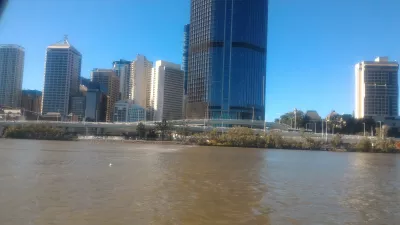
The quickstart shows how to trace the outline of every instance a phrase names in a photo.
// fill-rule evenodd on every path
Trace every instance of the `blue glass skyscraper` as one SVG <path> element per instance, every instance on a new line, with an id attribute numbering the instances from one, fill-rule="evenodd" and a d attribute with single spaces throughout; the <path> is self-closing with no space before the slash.
<path id="1" fill-rule="evenodd" d="M 188 77 L 188 103 L 186 109 L 186 118 L 208 118 L 245 119 L 264 120 L 265 114 L 264 94 L 266 69 L 267 37 L 268 0 L 191 0 L 191 8 Z"/>
<path id="2" fill-rule="evenodd" d="M 184 94 L 187 95 L 187 91 L 188 73 L 188 60 L 189 52 L 190 30 L 190 24 L 186 24 L 184 27 L 184 37 L 183 52 L 182 65 L 182 69 L 184 72 Z"/>

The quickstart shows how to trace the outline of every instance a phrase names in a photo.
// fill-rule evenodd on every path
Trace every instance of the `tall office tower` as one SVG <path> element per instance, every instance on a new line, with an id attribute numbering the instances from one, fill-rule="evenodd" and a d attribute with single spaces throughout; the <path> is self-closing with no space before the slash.
<path id="1" fill-rule="evenodd" d="M 187 94 L 188 74 L 188 62 L 189 52 L 190 32 L 190 24 L 188 24 L 184 26 L 184 41 L 183 48 L 182 65 L 182 69 L 184 72 L 184 89 L 183 108 L 183 117 L 186 118 L 186 110 L 188 98 L 187 99 Z"/>
<path id="2" fill-rule="evenodd" d="M 23 75 L 25 51 L 21 46 L 15 45 L 0 45 L 0 105 L 12 107 L 20 107 L 21 103 L 21 96 Z"/>
<path id="3" fill-rule="evenodd" d="M 110 69 L 94 69 L 91 73 L 91 81 L 94 82 L 99 83 L 100 86 L 105 87 L 106 87 L 107 100 L 106 113 L 106 122 L 111 122 L 113 117 L 113 112 L 115 103 L 118 101 L 119 97 L 120 85 L 120 81 L 116 74 L 114 70 Z"/>
<path id="4" fill-rule="evenodd" d="M 152 115 L 154 121 L 160 121 L 164 119 L 169 120 L 177 120 L 182 119 L 183 94 L 184 72 L 180 69 L 180 65 L 160 60 L 155 62 L 155 66 L 152 71 L 151 93 L 150 98 Z"/>
<path id="5" fill-rule="evenodd" d="M 23 90 L 22 93 L 21 108 L 23 108 L 26 110 L 33 112 L 39 113 L 41 109 L 42 93 L 41 91 L 35 90 Z"/>
<path id="6" fill-rule="evenodd" d="M 44 82 L 42 101 L 42 115 L 50 112 L 55 113 L 59 113 L 63 117 L 68 116 L 69 108 L 70 96 L 79 92 L 82 56 L 80 52 L 69 43 L 65 36 L 64 41 L 48 46 L 46 52 Z"/>
<path id="7" fill-rule="evenodd" d="M 130 84 L 130 94 L 129 99 L 134 100 L 134 103 L 146 108 L 150 107 L 150 86 L 151 78 L 152 62 L 148 60 L 145 56 L 141 55 L 137 55 L 137 58 L 131 63 Z"/>
<path id="8" fill-rule="evenodd" d="M 182 65 L 182 69 L 184 72 L 184 94 L 187 95 L 187 91 L 188 73 L 188 63 L 189 51 L 190 33 L 190 24 L 188 24 L 184 26 L 184 39 L 183 50 Z"/>
<path id="9" fill-rule="evenodd" d="M 384 120 L 385 118 L 398 116 L 398 74 L 399 64 L 395 61 L 389 61 L 387 57 L 379 57 L 372 61 L 364 61 L 355 65 L 355 118 L 365 118 L 363 117 L 373 118 L 376 120 Z"/>
<path id="10" fill-rule="evenodd" d="M 189 49 L 188 102 L 186 110 L 187 118 L 220 118 L 265 120 L 265 106 L 264 101 L 266 66 L 268 5 L 268 0 L 247 0 L 243 1 L 233 0 L 191 0 L 190 37 Z"/>
<path id="11" fill-rule="evenodd" d="M 129 99 L 129 94 L 130 74 L 130 66 L 131 62 L 126 60 L 121 59 L 118 61 L 114 61 L 113 64 L 113 68 L 120 80 L 120 98 L 121 100 L 125 100 Z"/>
<path id="12" fill-rule="evenodd" d="M 100 85 L 95 83 L 91 83 L 93 84 L 88 85 L 88 90 L 87 88 L 85 103 L 86 103 L 85 110 L 85 121 L 99 122 L 103 122 L 106 121 L 107 101 L 107 96 L 104 89 L 100 87 Z"/>

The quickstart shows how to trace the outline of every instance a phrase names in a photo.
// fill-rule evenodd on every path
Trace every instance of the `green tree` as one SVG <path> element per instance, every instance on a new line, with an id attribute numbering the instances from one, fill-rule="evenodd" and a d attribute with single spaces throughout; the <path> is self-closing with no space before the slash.
<path id="1" fill-rule="evenodd" d="M 149 139 L 153 140 L 157 138 L 157 135 L 155 130 L 154 129 L 150 129 L 152 130 L 149 130 L 147 137 L 147 139 Z"/>
<path id="2" fill-rule="evenodd" d="M 172 127 L 170 123 L 169 123 L 164 119 L 160 122 L 155 122 L 155 128 L 160 134 L 162 140 L 163 142 L 165 138 L 168 133 L 171 129 Z"/>
<path id="3" fill-rule="evenodd" d="M 136 130 L 137 134 L 141 140 L 142 139 L 145 138 L 146 130 L 145 125 L 141 122 L 137 125 Z"/>
<path id="4" fill-rule="evenodd" d="M 294 127 L 296 122 L 297 129 L 298 128 L 305 128 L 305 124 L 306 124 L 308 120 L 305 117 L 305 115 L 303 111 L 299 110 L 296 113 L 296 121 L 294 112 L 290 112 L 286 113 L 280 117 L 280 119 L 281 123 L 289 125 Z"/>

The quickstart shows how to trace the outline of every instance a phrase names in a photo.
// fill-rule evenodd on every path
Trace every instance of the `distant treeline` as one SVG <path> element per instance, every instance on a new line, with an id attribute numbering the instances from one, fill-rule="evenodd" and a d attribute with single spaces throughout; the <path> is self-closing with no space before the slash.
<path id="1" fill-rule="evenodd" d="M 64 130 L 58 128 L 54 128 L 45 126 L 39 126 L 31 125 L 29 126 L 7 127 L 3 133 L 3 137 L 7 138 L 22 139 L 26 139 L 49 140 L 75 140 L 76 136 L 73 135 L 65 132 Z"/>
<path id="2" fill-rule="evenodd" d="M 224 133 L 220 133 L 215 130 L 208 132 L 196 134 L 184 141 L 189 144 L 193 144 L 213 146 L 249 147 L 254 148 L 288 149 L 307 150 L 335 151 L 364 152 L 400 153 L 400 151 L 396 147 L 396 142 L 392 139 L 387 138 L 381 139 L 377 139 L 373 141 L 367 138 L 363 138 L 357 144 L 345 144 L 342 140 L 342 136 L 338 134 L 334 136 L 330 142 L 326 143 L 324 141 L 316 140 L 304 133 L 301 137 L 301 140 L 297 140 L 290 138 L 284 138 L 280 132 L 270 132 L 266 134 L 255 134 L 251 128 L 235 127 Z"/>

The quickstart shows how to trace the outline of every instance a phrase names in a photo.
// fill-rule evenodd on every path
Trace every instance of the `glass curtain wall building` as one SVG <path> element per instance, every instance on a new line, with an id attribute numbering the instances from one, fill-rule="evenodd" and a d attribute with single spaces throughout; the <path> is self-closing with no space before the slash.
<path id="1" fill-rule="evenodd" d="M 233 0 L 191 0 L 191 8 L 188 77 L 188 103 L 186 107 L 186 118 L 204 118 L 245 119 L 264 120 L 265 114 L 264 94 L 265 86 L 267 41 L 268 0 L 253 0 L 249 1 Z"/>
<path id="2" fill-rule="evenodd" d="M 9 44 L 11 45 L 0 45 L 0 106 L 17 107 L 21 107 L 21 101 L 22 85 L 23 77 L 24 63 L 25 51 L 23 47 L 16 45 Z"/>
<path id="3" fill-rule="evenodd" d="M 121 59 L 118 61 L 114 61 L 113 64 L 113 68 L 120 80 L 120 100 L 124 100 L 129 99 L 130 76 L 130 66 L 131 62 L 126 60 Z"/>
<path id="4" fill-rule="evenodd" d="M 46 52 L 44 81 L 43 94 L 41 108 L 42 106 L 42 114 L 51 113 L 60 113 L 62 117 L 68 115 L 69 109 L 70 96 L 74 95 L 79 92 L 82 55 L 79 51 L 72 46 L 65 37 L 63 42 L 58 43 L 48 46 Z"/>
<path id="5" fill-rule="evenodd" d="M 184 95 L 187 95 L 187 91 L 188 73 L 188 65 L 189 49 L 190 35 L 189 37 L 190 31 L 190 24 L 186 24 L 184 27 L 184 41 L 183 50 L 182 65 L 182 69 L 184 72 Z"/>

